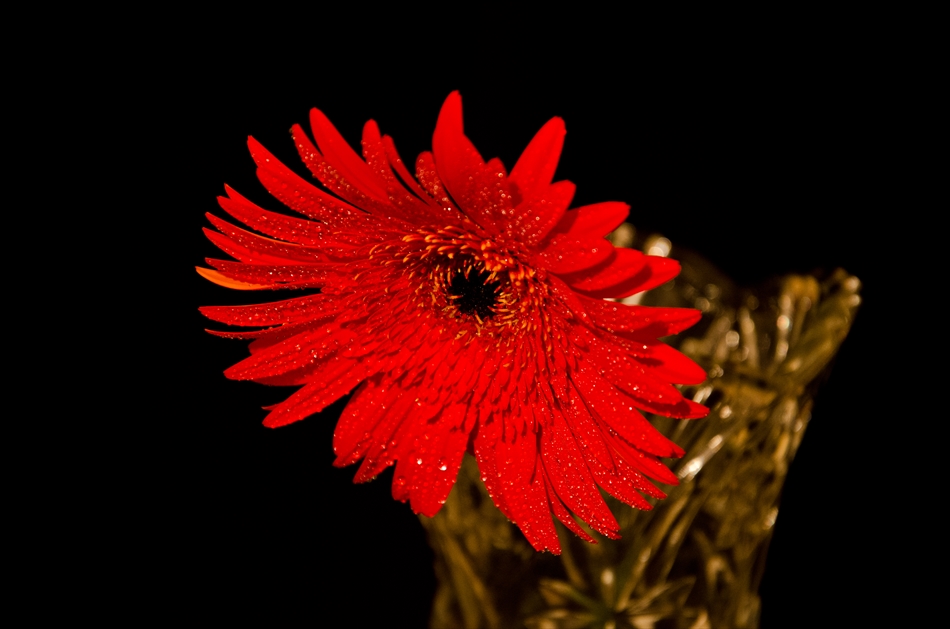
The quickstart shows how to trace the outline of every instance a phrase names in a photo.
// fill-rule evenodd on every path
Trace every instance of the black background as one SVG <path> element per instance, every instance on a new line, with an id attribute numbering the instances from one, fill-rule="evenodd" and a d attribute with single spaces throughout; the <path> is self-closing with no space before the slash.
<path id="1" fill-rule="evenodd" d="M 186 605 L 204 617 L 259 615 L 271 620 L 320 621 L 342 613 L 358 626 L 425 626 L 434 585 L 432 558 L 416 516 L 389 496 L 391 472 L 364 486 L 350 483 L 356 468 L 333 469 L 332 432 L 341 402 L 319 415 L 277 431 L 262 428 L 263 406 L 283 400 L 292 391 L 225 379 L 221 372 L 246 355 L 246 343 L 208 336 L 197 306 L 247 303 L 284 295 L 238 293 L 214 286 L 193 272 L 205 257 L 221 255 L 202 235 L 205 211 L 222 215 L 215 201 L 225 182 L 268 209 L 281 208 L 256 181 L 245 141 L 252 134 L 288 166 L 305 175 L 287 131 L 294 122 L 306 126 L 309 108 L 320 107 L 350 143 L 357 145 L 364 121 L 374 118 L 408 161 L 429 147 L 439 108 L 450 90 L 461 90 L 467 134 L 486 158 L 498 155 L 509 169 L 537 129 L 552 116 L 564 117 L 568 132 L 557 176 L 578 185 L 574 205 L 619 199 L 632 205 L 630 220 L 638 229 L 666 234 L 676 246 L 696 250 L 741 284 L 754 284 L 777 275 L 844 268 L 864 281 L 862 309 L 816 402 L 813 418 L 788 478 L 763 585 L 763 628 L 799 626 L 817 616 L 839 621 L 875 618 L 881 610 L 861 605 L 879 592 L 875 552 L 866 542 L 882 524 L 868 515 L 882 501 L 877 488 L 858 473 L 886 420 L 868 387 L 876 378 L 874 339 L 885 301 L 870 216 L 890 203 L 880 166 L 887 130 L 880 126 L 879 86 L 869 68 L 845 54 L 805 58 L 793 52 L 763 56 L 744 51 L 671 63 L 622 45 L 574 56 L 476 54 L 444 62 L 435 49 L 424 54 L 372 49 L 360 60 L 323 51 L 290 59 L 270 53 L 233 55 L 228 47 L 160 68 L 145 99 L 150 116 L 139 124 L 163 149 L 159 167 L 147 177 L 173 257 L 164 256 L 174 289 L 154 307 L 175 331 L 153 345 L 152 358 L 170 384 L 157 403 L 174 407 L 145 434 L 165 448 L 157 467 L 163 537 L 158 560 L 175 562 L 177 577 L 161 586 L 158 606 Z"/>

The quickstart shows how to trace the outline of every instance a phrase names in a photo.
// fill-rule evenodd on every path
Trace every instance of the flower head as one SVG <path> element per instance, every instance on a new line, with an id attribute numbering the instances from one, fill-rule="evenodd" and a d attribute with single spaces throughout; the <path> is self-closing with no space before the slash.
<path id="1" fill-rule="evenodd" d="M 460 95 L 452 93 L 441 108 L 431 150 L 417 157 L 414 176 L 372 120 L 363 129 L 361 159 L 319 110 L 311 110 L 312 142 L 299 125 L 291 129 L 300 157 L 324 189 L 303 180 L 252 139 L 248 141 L 260 181 L 270 193 L 305 219 L 261 209 L 228 187 L 219 201 L 223 210 L 264 237 L 208 214 L 217 231 L 205 230 L 211 241 L 237 261 L 212 260 L 198 272 L 217 284 L 243 290 L 320 289 L 292 299 L 249 306 L 201 308 L 206 317 L 225 324 L 260 328 L 244 332 L 214 332 L 224 337 L 252 339 L 250 356 L 224 372 L 230 378 L 301 388 L 271 409 L 263 423 L 272 428 L 301 420 L 354 391 L 335 429 L 333 445 L 339 467 L 363 460 L 354 480 L 368 481 L 395 463 L 393 495 L 420 513 L 432 517 L 446 500 L 466 451 L 474 454 L 493 502 L 521 529 L 534 548 L 560 552 L 551 514 L 584 539 L 591 539 L 570 515 L 575 514 L 600 533 L 615 539 L 619 528 L 597 487 L 638 509 L 652 506 L 643 496 L 664 497 L 648 478 L 672 484 L 677 480 L 659 458 L 683 455 L 683 450 L 660 434 L 636 409 L 689 419 L 705 415 L 708 409 L 684 398 L 671 383 L 695 384 L 705 379 L 703 369 L 656 338 L 680 331 L 700 319 L 696 310 L 631 306 L 604 299 L 625 297 L 664 283 L 680 271 L 676 261 L 613 247 L 604 237 L 627 218 L 628 205 L 611 201 L 568 210 L 575 186 L 567 181 L 552 182 L 565 134 L 563 120 L 554 117 L 536 134 L 509 174 L 497 158 L 485 162 L 463 132 Z"/>

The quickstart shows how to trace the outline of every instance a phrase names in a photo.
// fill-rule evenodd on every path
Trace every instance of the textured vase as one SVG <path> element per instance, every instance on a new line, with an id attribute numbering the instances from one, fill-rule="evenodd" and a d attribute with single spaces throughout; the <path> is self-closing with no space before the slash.
<path id="1" fill-rule="evenodd" d="M 674 281 L 641 296 L 644 305 L 692 307 L 704 311 L 703 320 L 688 331 L 663 340 L 679 348 L 707 370 L 707 382 L 683 389 L 685 395 L 711 408 L 708 418 L 682 421 L 658 416 L 649 418 L 665 434 L 687 451 L 684 457 L 666 462 L 681 480 L 678 486 L 660 486 L 669 494 L 649 511 L 635 510 L 604 494 L 621 527 L 622 540 L 609 540 L 582 525 L 599 543 L 585 543 L 557 524 L 563 554 L 537 553 L 489 500 L 474 460 L 467 455 L 456 484 L 441 512 L 432 519 L 421 517 L 436 556 L 437 589 L 430 624 L 433 629 L 526 627 L 540 629 L 608 628 L 743 629 L 759 626 L 759 586 L 787 472 L 809 421 L 812 402 L 821 376 L 847 334 L 860 301 L 858 280 L 839 269 L 823 280 L 809 276 L 788 276 L 752 290 L 740 289 L 699 257 L 676 251 L 684 270 Z M 617 246 L 636 246 L 653 255 L 668 255 L 671 243 L 660 236 L 636 241 L 633 228 L 626 224 L 612 236 Z"/>

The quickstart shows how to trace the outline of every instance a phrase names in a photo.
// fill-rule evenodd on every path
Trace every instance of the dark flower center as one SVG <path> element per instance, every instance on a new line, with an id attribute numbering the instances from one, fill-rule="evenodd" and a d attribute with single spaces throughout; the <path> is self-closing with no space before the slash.
<path id="1" fill-rule="evenodd" d="M 461 313 L 467 315 L 475 315 L 482 319 L 491 318 L 495 313 L 493 307 L 496 302 L 496 290 L 500 284 L 491 278 L 489 273 L 484 271 L 471 271 L 466 278 L 464 273 L 460 271 L 453 275 L 448 290 L 450 298 Z"/>

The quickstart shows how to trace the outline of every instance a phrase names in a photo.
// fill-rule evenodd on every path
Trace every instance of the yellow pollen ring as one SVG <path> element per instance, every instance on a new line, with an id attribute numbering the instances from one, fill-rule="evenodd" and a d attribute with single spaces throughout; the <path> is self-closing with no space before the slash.
<path id="1" fill-rule="evenodd" d="M 380 257 L 386 251 L 391 258 L 378 261 L 382 266 L 403 266 L 403 277 L 413 282 L 418 307 L 434 309 L 439 316 L 454 320 L 473 333 L 469 338 L 489 334 L 500 342 L 514 342 L 513 332 L 518 336 L 544 328 L 545 335 L 557 333 L 550 329 L 551 322 L 544 311 L 548 290 L 543 280 L 539 283 L 536 270 L 521 263 L 519 253 L 463 227 L 453 225 L 438 229 L 421 229 L 402 236 L 401 240 L 374 246 L 370 256 Z M 493 284 L 492 291 L 485 292 L 486 297 L 493 294 L 492 315 L 485 317 L 486 311 L 472 312 L 465 305 L 464 295 L 454 294 L 453 281 L 459 275 L 472 282 L 474 273 L 487 284 Z"/>

